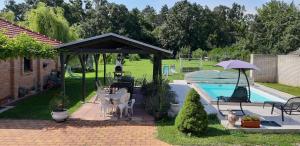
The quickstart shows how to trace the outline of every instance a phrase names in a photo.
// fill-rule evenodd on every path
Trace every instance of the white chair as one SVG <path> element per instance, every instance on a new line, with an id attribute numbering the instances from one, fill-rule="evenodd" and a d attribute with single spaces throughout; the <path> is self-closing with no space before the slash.
<path id="1" fill-rule="evenodd" d="M 127 94 L 122 95 L 120 99 L 120 105 L 119 103 L 118 107 L 120 110 L 120 118 L 122 118 L 123 112 L 125 108 L 125 115 L 128 115 L 128 102 L 130 97 L 130 93 L 125 93 Z"/>
<path id="2" fill-rule="evenodd" d="M 100 98 L 100 111 L 102 116 L 106 117 L 106 115 L 109 111 L 110 113 L 113 108 L 113 106 L 110 101 L 106 98 Z"/>
<path id="3" fill-rule="evenodd" d="M 133 107 L 135 103 L 135 99 L 132 99 L 130 103 L 128 105 L 128 112 L 129 110 L 132 117 L 133 114 Z"/>
<path id="4" fill-rule="evenodd" d="M 98 100 L 102 98 L 108 97 L 107 96 L 108 94 L 107 93 L 104 89 L 98 88 L 96 94 L 96 98 L 94 99 L 94 103 Z"/>

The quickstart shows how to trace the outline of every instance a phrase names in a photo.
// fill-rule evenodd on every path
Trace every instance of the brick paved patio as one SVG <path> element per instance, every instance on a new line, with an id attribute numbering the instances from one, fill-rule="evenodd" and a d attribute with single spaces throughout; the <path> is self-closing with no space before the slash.
<path id="1" fill-rule="evenodd" d="M 140 108 L 136 107 L 134 116 L 120 119 L 116 118 L 104 118 L 100 116 L 99 105 L 94 103 L 88 102 L 75 112 L 67 122 L 61 123 L 55 123 L 54 121 L 40 120 L 0 120 L 0 146 L 21 145 L 31 146 L 32 145 L 46 145 L 79 146 L 120 145 L 138 145 L 142 146 L 151 145 L 155 146 L 164 145 L 168 145 L 168 144 L 160 141 L 155 138 L 156 129 L 153 118 Z"/>
<path id="2" fill-rule="evenodd" d="M 0 145 L 6 146 L 15 145 L 53 145 L 74 146 L 78 145 L 81 146 L 104 145 L 168 145 L 154 138 L 156 129 L 153 123 L 148 123 L 144 124 L 131 122 L 127 121 L 92 121 L 74 120 L 70 120 L 64 123 L 56 123 L 52 121 L 34 120 L 0 120 Z"/>

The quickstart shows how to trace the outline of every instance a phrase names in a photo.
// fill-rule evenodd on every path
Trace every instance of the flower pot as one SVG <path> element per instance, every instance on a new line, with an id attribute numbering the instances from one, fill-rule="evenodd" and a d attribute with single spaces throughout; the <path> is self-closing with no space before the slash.
<path id="1" fill-rule="evenodd" d="M 227 118 L 228 116 L 228 123 L 229 125 L 227 126 L 235 127 L 235 124 L 238 119 L 239 119 L 234 112 L 230 111 L 229 112 Z"/>
<path id="2" fill-rule="evenodd" d="M 173 113 L 178 114 L 180 109 L 180 105 L 177 103 L 171 103 L 171 107 L 170 108 Z"/>
<path id="3" fill-rule="evenodd" d="M 259 120 L 253 121 L 248 121 L 242 120 L 241 122 L 241 126 L 244 128 L 260 128 L 260 121 Z"/>
<path id="4" fill-rule="evenodd" d="M 62 110 L 64 111 L 52 111 L 51 114 L 53 119 L 57 122 L 62 122 L 66 120 L 69 116 L 67 110 Z"/>

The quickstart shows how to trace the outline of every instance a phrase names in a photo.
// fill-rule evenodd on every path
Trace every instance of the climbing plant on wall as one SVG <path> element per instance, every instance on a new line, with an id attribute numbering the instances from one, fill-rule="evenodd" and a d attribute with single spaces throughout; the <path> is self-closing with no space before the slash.
<path id="1" fill-rule="evenodd" d="M 56 55 L 56 50 L 52 48 L 48 45 L 37 41 L 31 37 L 24 33 L 22 33 L 13 38 L 10 38 L 6 36 L 3 32 L 0 32 L 0 60 L 5 60 L 9 58 L 13 58 L 21 56 L 24 57 L 29 57 L 48 58 L 52 58 Z"/>

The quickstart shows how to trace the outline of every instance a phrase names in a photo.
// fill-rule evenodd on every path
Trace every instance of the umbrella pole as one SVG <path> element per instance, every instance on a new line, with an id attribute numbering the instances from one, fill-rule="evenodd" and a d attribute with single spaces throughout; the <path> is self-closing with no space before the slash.
<path id="1" fill-rule="evenodd" d="M 237 88 L 239 83 L 240 77 L 241 68 L 240 70 L 239 68 L 238 78 L 235 89 Z"/>
<path id="2" fill-rule="evenodd" d="M 248 78 L 244 69 L 242 70 L 244 75 L 245 75 L 248 87 L 249 92 L 248 95 L 249 96 L 248 99 L 250 101 L 251 94 L 250 89 L 250 84 Z"/>

